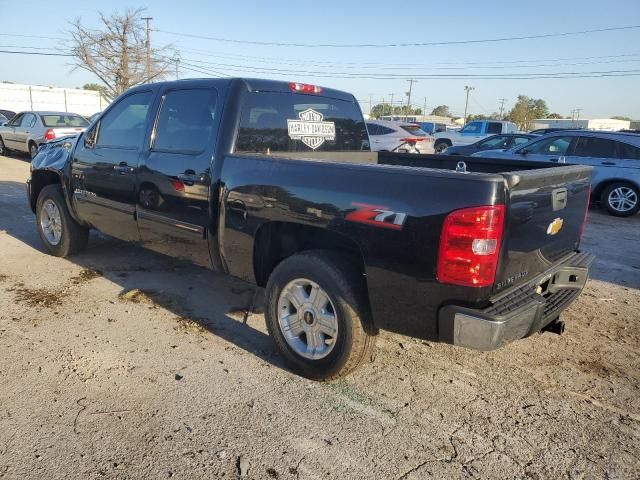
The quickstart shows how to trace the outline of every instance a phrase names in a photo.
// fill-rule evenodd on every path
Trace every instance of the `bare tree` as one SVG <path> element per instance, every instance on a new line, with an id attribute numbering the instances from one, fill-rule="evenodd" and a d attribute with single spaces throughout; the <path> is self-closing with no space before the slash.
<path id="1" fill-rule="evenodd" d="M 101 28 L 94 30 L 84 27 L 79 17 L 71 23 L 71 50 L 75 57 L 75 67 L 89 71 L 98 77 L 105 87 L 105 93 L 112 98 L 134 86 L 163 78 L 168 74 L 172 66 L 172 56 L 169 52 L 170 47 L 147 50 L 145 22 L 142 16 L 144 9 L 128 10 L 123 14 L 115 12 L 109 16 L 99 12 Z M 147 53 L 151 61 L 147 62 Z"/>

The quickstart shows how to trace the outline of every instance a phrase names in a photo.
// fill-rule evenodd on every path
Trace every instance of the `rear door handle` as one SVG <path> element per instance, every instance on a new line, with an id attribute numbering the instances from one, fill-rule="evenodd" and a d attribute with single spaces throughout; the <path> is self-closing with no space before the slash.
<path id="1" fill-rule="evenodd" d="M 134 172 L 134 168 L 129 166 L 126 162 L 121 162 L 120 164 L 116 165 L 114 165 L 113 169 L 118 172 L 122 175 L 124 175 L 127 173 L 132 173 Z"/>
<path id="2" fill-rule="evenodd" d="M 600 163 L 603 165 L 616 165 L 616 162 L 604 161 Z"/>

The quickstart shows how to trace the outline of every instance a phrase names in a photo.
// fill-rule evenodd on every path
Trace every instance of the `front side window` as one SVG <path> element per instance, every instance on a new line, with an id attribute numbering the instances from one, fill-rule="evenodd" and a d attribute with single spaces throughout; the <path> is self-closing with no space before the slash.
<path id="1" fill-rule="evenodd" d="M 151 92 L 140 92 L 129 95 L 121 100 L 100 119 L 97 142 L 97 146 L 121 148 L 140 148 L 143 142 L 147 116 L 152 96 Z"/>
<path id="2" fill-rule="evenodd" d="M 461 133 L 480 134 L 482 131 L 482 125 L 484 125 L 480 122 L 472 122 L 463 127 L 460 131 Z"/>
<path id="3" fill-rule="evenodd" d="M 502 149 L 507 148 L 508 143 L 510 138 L 503 136 L 495 136 L 497 137 L 490 138 L 480 143 L 480 149 Z"/>
<path id="4" fill-rule="evenodd" d="M 13 118 L 9 124 L 10 126 L 14 126 L 15 127 L 20 126 L 21 123 L 23 118 L 26 115 L 22 114 L 18 114 Z"/>
<path id="5" fill-rule="evenodd" d="M 253 92 L 246 94 L 243 101 L 238 134 L 235 146 L 235 152 L 243 153 L 312 152 L 360 151 L 369 149 L 367 130 L 356 102 L 327 97 L 299 94 L 268 92 Z"/>
<path id="6" fill-rule="evenodd" d="M 543 155 L 565 155 L 567 152 L 572 140 L 572 137 L 552 137 L 554 138 L 545 139 L 530 145 L 527 149 L 528 153 Z"/>
<path id="7" fill-rule="evenodd" d="M 211 144 L 216 110 L 217 92 L 213 89 L 186 89 L 167 92 L 164 96 L 153 139 L 152 149 L 156 151 L 190 153 L 199 153 L 203 151 Z"/>
<path id="8" fill-rule="evenodd" d="M 590 137 L 581 137 L 577 139 L 573 155 L 583 157 L 610 158 L 614 158 L 616 155 L 616 142 L 612 140 L 602 138 Z"/>

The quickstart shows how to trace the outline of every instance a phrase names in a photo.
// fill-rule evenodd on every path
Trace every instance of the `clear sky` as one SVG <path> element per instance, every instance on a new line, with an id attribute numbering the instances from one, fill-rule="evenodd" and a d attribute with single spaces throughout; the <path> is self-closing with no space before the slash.
<path id="1" fill-rule="evenodd" d="M 183 62 L 234 76 L 264 77 L 313 83 L 354 92 L 366 112 L 371 94 L 375 104 L 394 93 L 394 99 L 404 98 L 408 85 L 405 78 L 433 74 L 515 75 L 524 73 L 549 74 L 549 79 L 420 79 L 413 87 L 412 104 L 422 106 L 425 100 L 429 111 L 436 105 L 447 104 L 455 114 L 464 111 L 464 85 L 474 86 L 468 112 L 483 115 L 498 110 L 499 98 L 505 98 L 509 110 L 519 93 L 546 100 L 551 111 L 569 116 L 572 109 L 581 108 L 581 118 L 622 115 L 640 119 L 640 76 L 558 79 L 559 72 L 597 72 L 632 69 L 640 74 L 640 28 L 580 35 L 489 43 L 398 47 L 334 48 L 249 45 L 183 37 L 165 32 L 175 32 L 230 39 L 304 44 L 333 43 L 348 44 L 440 42 L 534 35 L 640 25 L 640 0 L 562 0 L 547 2 L 457 0 L 453 2 L 333 1 L 268 1 L 246 0 L 240 2 L 188 1 L 80 1 L 62 4 L 40 1 L 0 0 L 0 46 L 57 47 L 56 40 L 15 35 L 64 37 L 70 20 L 79 15 L 88 27 L 97 25 L 97 10 L 110 13 L 116 9 L 146 7 L 155 29 L 152 36 L 154 47 L 170 43 L 180 50 Z M 96 80 L 84 71 L 72 71 L 68 58 L 0 54 L 0 80 L 53 86 L 76 87 Z M 369 76 L 396 74 L 394 79 L 338 78 L 367 72 Z M 181 68 L 180 76 L 204 76 Z"/>

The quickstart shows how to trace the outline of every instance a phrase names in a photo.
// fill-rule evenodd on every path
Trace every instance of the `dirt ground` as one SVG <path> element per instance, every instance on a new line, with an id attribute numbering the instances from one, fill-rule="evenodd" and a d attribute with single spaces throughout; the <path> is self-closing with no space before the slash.
<path id="1" fill-rule="evenodd" d="M 23 190 L 29 164 L 24 158 L 0 158 L 0 478 L 22 479 L 167 478 L 285 479 L 562 478 L 607 479 L 640 478 L 640 216 L 621 220 L 592 209 L 583 247 L 599 255 L 592 277 L 580 299 L 565 314 L 566 335 L 541 334 L 486 354 L 384 333 L 379 338 L 376 359 L 342 381 L 326 384 L 305 380 L 286 371 L 268 337 L 262 315 L 249 313 L 251 302 L 260 296 L 251 286 L 93 233 L 88 250 L 68 260 L 44 255 Z"/>

